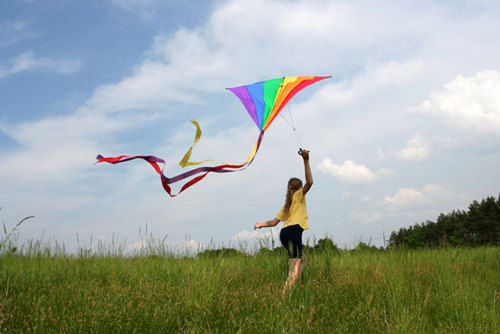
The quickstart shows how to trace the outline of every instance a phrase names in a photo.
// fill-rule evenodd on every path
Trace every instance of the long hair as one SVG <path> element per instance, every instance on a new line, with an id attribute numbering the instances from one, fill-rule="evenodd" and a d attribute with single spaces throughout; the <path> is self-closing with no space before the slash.
<path id="1" fill-rule="evenodd" d="M 296 178 L 290 178 L 288 182 L 285 205 L 285 216 L 287 216 L 288 215 L 291 204 L 292 204 L 293 194 L 302 187 L 302 182 L 300 179 Z"/>

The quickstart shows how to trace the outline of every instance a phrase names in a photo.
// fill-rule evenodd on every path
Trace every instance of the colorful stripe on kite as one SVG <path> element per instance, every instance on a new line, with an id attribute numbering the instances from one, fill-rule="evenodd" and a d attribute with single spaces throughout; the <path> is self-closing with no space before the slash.
<path id="1" fill-rule="evenodd" d="M 331 77 L 329 76 L 314 76 L 299 76 L 295 77 L 285 77 L 259 82 L 252 84 L 227 89 L 232 91 L 240 100 L 259 129 L 266 131 L 269 126 L 275 118 L 292 97 L 304 88 L 316 82 Z"/>

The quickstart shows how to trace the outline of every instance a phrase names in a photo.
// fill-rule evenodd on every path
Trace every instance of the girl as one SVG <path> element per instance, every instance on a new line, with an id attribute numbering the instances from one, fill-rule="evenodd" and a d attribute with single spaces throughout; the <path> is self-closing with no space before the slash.
<path id="1" fill-rule="evenodd" d="M 280 233 L 280 238 L 281 242 L 288 252 L 289 260 L 289 273 L 282 292 L 282 296 L 294 285 L 297 278 L 307 265 L 307 261 L 305 257 L 302 253 L 302 234 L 304 230 L 308 229 L 307 218 L 308 220 L 305 196 L 311 187 L 313 182 L 309 161 L 309 151 L 300 149 L 299 153 L 302 157 L 304 162 L 305 176 L 306 183 L 303 186 L 301 180 L 297 178 L 292 178 L 288 181 L 288 185 L 285 204 L 278 214 L 275 219 L 270 220 L 264 223 L 256 223 L 253 229 L 259 229 L 263 227 L 268 227 L 275 226 L 281 221 L 286 221 Z"/>

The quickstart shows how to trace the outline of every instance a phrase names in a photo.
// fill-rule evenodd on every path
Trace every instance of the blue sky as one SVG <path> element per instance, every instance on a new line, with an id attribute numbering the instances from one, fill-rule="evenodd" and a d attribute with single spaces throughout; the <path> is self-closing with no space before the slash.
<path id="1" fill-rule="evenodd" d="M 500 5 L 494 1 L 384 1 L 375 3 L 363 1 L 161 1 L 157 0 L 43 1 L 9 1 L 0 3 L 0 202 L 2 218 L 9 227 L 28 214 L 37 218 L 23 227 L 21 239 L 38 238 L 43 232 L 74 248 L 77 232 L 81 240 L 125 238 L 130 247 L 138 247 L 138 227 L 147 223 L 151 233 L 167 236 L 170 247 L 202 247 L 212 241 L 218 244 L 253 243 L 270 231 L 252 231 L 253 223 L 273 218 L 283 204 L 286 182 L 290 176 L 304 177 L 295 137 L 286 121 L 278 117 L 266 134 L 261 150 L 250 169 L 229 175 L 210 175 L 201 183 L 173 200 L 164 193 L 154 172 L 144 163 L 92 166 L 95 155 L 152 154 L 165 158 L 167 176 L 182 170 L 176 165 L 193 140 L 192 118 L 199 121 L 204 132 L 193 159 L 214 158 L 235 163 L 245 160 L 258 133 L 241 103 L 224 88 L 287 75 L 333 75 L 332 79 L 314 85 L 293 98 L 290 106 L 302 144 L 310 149 L 315 184 L 308 197 L 310 228 L 305 238 L 331 236 L 340 246 L 350 246 L 361 239 L 381 245 L 382 235 L 403 226 L 435 218 L 439 213 L 464 208 L 474 199 L 498 195 L 500 154 Z"/>

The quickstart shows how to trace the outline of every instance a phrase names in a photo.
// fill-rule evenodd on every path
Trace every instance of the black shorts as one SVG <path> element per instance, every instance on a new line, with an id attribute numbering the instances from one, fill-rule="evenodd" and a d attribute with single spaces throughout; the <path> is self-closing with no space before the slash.
<path id="1" fill-rule="evenodd" d="M 292 225 L 281 229 L 280 236 L 280 240 L 282 244 L 287 250 L 289 258 L 302 258 L 302 234 L 304 230 L 300 225 L 296 224 L 297 225 Z M 292 251 L 289 249 L 292 248 Z"/>

